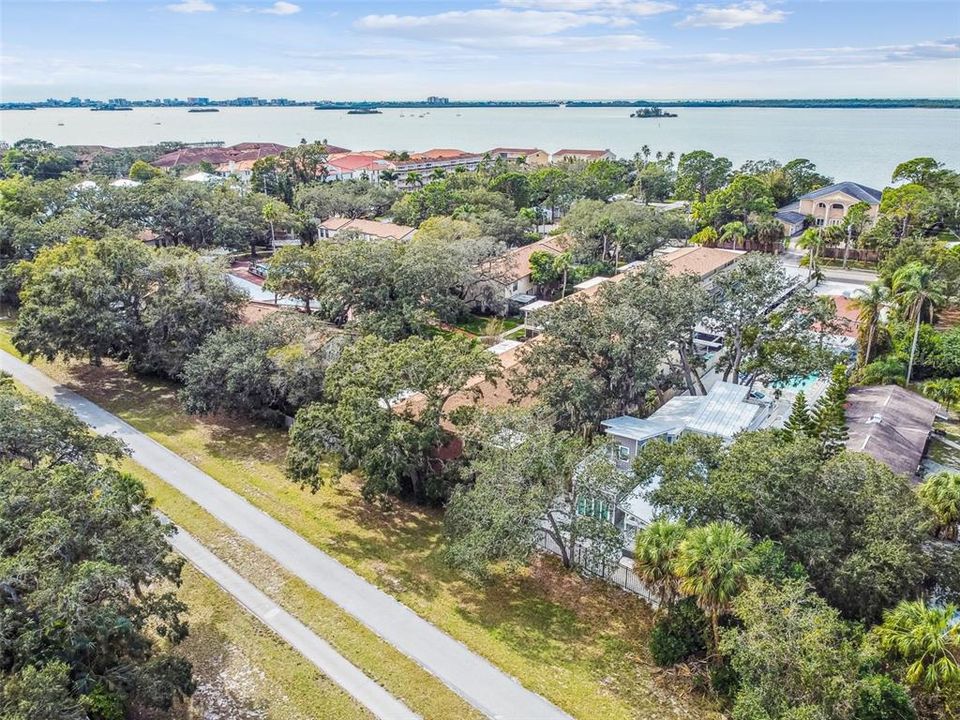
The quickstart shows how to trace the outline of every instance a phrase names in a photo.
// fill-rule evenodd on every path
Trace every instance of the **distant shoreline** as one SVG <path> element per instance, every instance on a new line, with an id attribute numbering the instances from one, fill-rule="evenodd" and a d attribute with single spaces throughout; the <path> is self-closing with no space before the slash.
<path id="1" fill-rule="evenodd" d="M 202 103 L 141 101 L 124 102 L 124 107 L 143 108 L 305 107 L 313 107 L 318 110 L 352 110 L 374 108 L 405 109 L 512 108 L 548 108 L 552 107 L 599 108 L 675 107 L 699 108 L 853 109 L 960 109 L 960 98 L 947 99 L 927 98 L 897 99 L 871 98 L 848 98 L 844 99 L 747 99 L 725 100 L 605 100 L 601 101 L 583 100 L 547 101 L 452 101 L 441 103 L 421 101 L 367 101 L 341 102 L 270 100 L 240 102 L 229 100 Z M 0 103 L 0 110 L 64 109 L 78 108 L 109 108 L 109 103 L 94 101 L 76 103 L 43 101 L 34 103 Z"/>

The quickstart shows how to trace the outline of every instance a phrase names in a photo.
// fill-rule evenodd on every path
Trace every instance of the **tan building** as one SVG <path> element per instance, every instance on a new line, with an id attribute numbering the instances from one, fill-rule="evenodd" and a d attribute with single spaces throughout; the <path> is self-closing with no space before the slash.
<path id="1" fill-rule="evenodd" d="M 792 236 L 803 230 L 807 217 L 812 218 L 812 224 L 817 227 L 825 227 L 840 224 L 851 207 L 863 201 L 870 206 L 869 225 L 875 223 L 879 210 L 882 191 L 852 182 L 842 182 L 815 190 L 802 196 L 795 202 L 780 209 L 776 214 L 777 219 L 784 225 L 785 232 L 788 236 Z"/>
<path id="2" fill-rule="evenodd" d="M 410 173 L 416 173 L 420 175 L 423 182 L 428 182 L 436 170 L 451 172 L 461 168 L 468 171 L 475 171 L 483 159 L 482 155 L 467 152 L 458 149 L 442 148 L 435 148 L 423 152 L 410 154 L 409 160 L 395 161 L 395 167 L 400 176 L 396 184 L 401 187 L 410 187 L 405 178 Z"/>
<path id="3" fill-rule="evenodd" d="M 397 240 L 410 240 L 417 230 L 412 227 L 393 223 L 362 219 L 352 219 L 339 216 L 334 216 L 318 224 L 318 233 L 320 238 L 327 239 L 336 238 L 339 234 L 351 231 L 368 240 L 384 239 Z"/>
<path id="4" fill-rule="evenodd" d="M 576 149 L 561 149 L 554 152 L 551 159 L 553 163 L 560 162 L 574 162 L 581 161 L 588 162 L 598 160 L 616 160 L 616 155 L 608 149 L 602 150 Z"/>
<path id="5" fill-rule="evenodd" d="M 503 297 L 508 300 L 517 295 L 535 295 L 536 286 L 531 277 L 532 270 L 530 264 L 531 255 L 538 251 L 546 252 L 552 255 L 560 255 L 563 251 L 563 238 L 547 238 L 509 251 L 498 261 L 495 269 L 496 281 L 503 286 Z"/>
<path id="6" fill-rule="evenodd" d="M 502 159 L 512 162 L 518 161 L 522 159 L 523 163 L 530 165 L 540 166 L 548 164 L 550 160 L 550 156 L 546 151 L 536 148 L 494 148 L 489 151 L 488 154 L 492 160 Z"/>

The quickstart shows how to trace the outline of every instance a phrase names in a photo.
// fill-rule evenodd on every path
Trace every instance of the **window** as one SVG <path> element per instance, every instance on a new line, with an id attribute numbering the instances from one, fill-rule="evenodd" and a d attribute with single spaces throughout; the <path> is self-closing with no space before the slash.
<path id="1" fill-rule="evenodd" d="M 817 208 L 821 209 L 825 209 L 826 208 L 826 204 L 822 202 L 820 202 L 817 204 Z"/>
<path id="2" fill-rule="evenodd" d="M 580 497 L 577 503 L 577 510 L 578 514 L 592 517 L 603 520 L 610 520 L 610 507 L 607 501 L 600 499 L 596 499 Z"/>
<path id="3" fill-rule="evenodd" d="M 618 459 L 622 461 L 628 460 L 630 456 L 630 448 L 623 445 L 619 445 L 618 450 Z"/>
<path id="4" fill-rule="evenodd" d="M 837 209 L 842 210 L 846 209 L 844 205 L 839 203 L 833 203 L 831 206 L 832 209 Z"/>

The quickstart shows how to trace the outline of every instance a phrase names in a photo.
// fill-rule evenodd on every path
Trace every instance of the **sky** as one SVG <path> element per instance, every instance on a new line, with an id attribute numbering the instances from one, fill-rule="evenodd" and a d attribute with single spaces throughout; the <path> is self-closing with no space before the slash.
<path id="1" fill-rule="evenodd" d="M 960 97 L 960 2 L 913 0 L 688 2 L 679 0 L 414 0 L 385 2 L 312 0 L 5 0 L 0 5 L 0 99 L 9 102 L 71 97 L 140 99 L 197 96 L 224 98 L 240 96 L 283 97 L 300 100 L 421 99 L 431 94 L 460 99 L 598 99 L 916 97 Z"/>

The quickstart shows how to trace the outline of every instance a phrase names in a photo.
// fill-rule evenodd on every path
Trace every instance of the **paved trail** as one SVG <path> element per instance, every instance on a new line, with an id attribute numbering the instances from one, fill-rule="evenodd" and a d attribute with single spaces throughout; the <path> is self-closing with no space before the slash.
<path id="1" fill-rule="evenodd" d="M 440 630 L 389 595 L 378 589 L 286 527 L 169 450 L 105 410 L 60 385 L 37 369 L 0 350 L 0 364 L 3 370 L 32 390 L 72 409 L 98 433 L 116 436 L 130 447 L 135 461 L 199 504 L 208 512 L 276 560 L 279 564 L 327 597 L 401 652 L 412 658 L 486 716 L 500 720 L 571 720 L 570 716 Z"/>
<path id="2" fill-rule="evenodd" d="M 170 540 L 173 547 L 193 565 L 227 592 L 259 620 L 310 661 L 325 675 L 381 720 L 420 720 L 418 716 L 347 660 L 311 630 L 293 617 L 182 529 Z"/>

